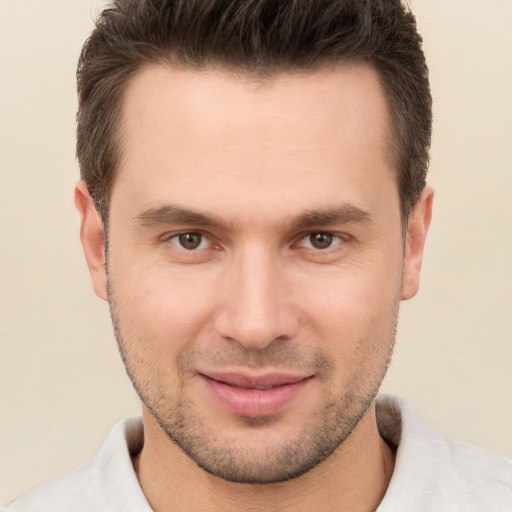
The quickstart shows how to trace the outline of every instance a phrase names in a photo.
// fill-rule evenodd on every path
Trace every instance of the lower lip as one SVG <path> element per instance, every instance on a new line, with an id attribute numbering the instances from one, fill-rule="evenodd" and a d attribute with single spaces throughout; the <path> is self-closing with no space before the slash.
<path id="1" fill-rule="evenodd" d="M 250 417 L 259 417 L 268 416 L 277 413 L 292 401 L 308 384 L 311 378 L 307 378 L 297 382 L 262 390 L 236 387 L 203 376 L 203 379 L 217 400 L 231 412 L 235 414 Z"/>

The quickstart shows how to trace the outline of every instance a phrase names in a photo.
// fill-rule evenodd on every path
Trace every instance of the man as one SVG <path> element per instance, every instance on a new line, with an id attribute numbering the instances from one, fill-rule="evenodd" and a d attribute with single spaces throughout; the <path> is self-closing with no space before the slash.
<path id="1" fill-rule="evenodd" d="M 118 344 L 128 373 L 142 401 L 142 419 L 128 419 L 116 427 L 97 456 L 83 466 L 50 481 L 21 497 L 8 510 L 177 510 L 184 511 L 247 510 L 510 510 L 512 502 L 512 468 L 510 460 L 436 435 L 406 401 L 388 397 L 374 401 L 392 354 L 399 302 L 417 293 L 425 239 L 430 220 L 433 193 L 425 184 L 431 126 L 431 104 L 426 67 L 413 16 L 397 1 L 201 1 L 118 0 L 102 17 L 83 51 L 78 74 L 79 103 L 77 152 L 82 174 L 74 199 L 81 216 L 81 239 L 96 294 L 109 302 Z"/>

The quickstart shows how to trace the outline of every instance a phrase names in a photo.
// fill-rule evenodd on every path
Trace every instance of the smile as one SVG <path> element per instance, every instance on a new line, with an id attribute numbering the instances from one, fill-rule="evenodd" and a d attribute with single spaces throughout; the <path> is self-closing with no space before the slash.
<path id="1" fill-rule="evenodd" d="M 241 374 L 228 374 L 210 373 L 206 375 L 201 373 L 201 377 L 216 400 L 220 404 L 236 415 L 255 417 L 267 416 L 277 413 L 296 398 L 312 380 L 312 376 L 295 376 L 276 374 L 272 374 L 259 377 L 252 377 Z"/>

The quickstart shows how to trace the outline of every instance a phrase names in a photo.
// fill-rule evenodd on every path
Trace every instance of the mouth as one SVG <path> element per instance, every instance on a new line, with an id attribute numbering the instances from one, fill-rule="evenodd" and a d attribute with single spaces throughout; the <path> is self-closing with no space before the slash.
<path id="1" fill-rule="evenodd" d="M 294 400 L 309 384 L 314 376 L 295 375 L 276 373 L 257 376 L 253 376 L 240 373 L 209 373 L 200 374 L 208 389 L 219 404 L 235 415 L 251 417 L 258 417 L 269 416 L 282 410 Z"/>

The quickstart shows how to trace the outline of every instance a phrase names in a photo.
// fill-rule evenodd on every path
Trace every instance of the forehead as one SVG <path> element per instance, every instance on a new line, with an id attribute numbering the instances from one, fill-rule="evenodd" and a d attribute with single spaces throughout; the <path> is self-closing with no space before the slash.
<path id="1" fill-rule="evenodd" d="M 201 140 L 209 129 L 211 142 L 216 145 L 231 141 L 232 136 L 250 134 L 256 143 L 263 139 L 268 140 L 272 134 L 269 130 L 273 125 L 278 132 L 281 128 L 280 124 L 288 124 L 287 132 L 291 142 L 299 142 L 301 138 L 307 140 L 319 131 L 329 143 L 347 126 L 339 122 L 342 117 L 350 117 L 350 131 L 357 135 L 359 130 L 367 130 L 372 126 L 386 136 L 389 115 L 385 95 L 376 71 L 368 65 L 352 64 L 340 67 L 322 69 L 312 72 L 281 73 L 265 77 L 233 72 L 216 68 L 198 71 L 189 69 L 153 65 L 142 70 L 132 81 L 127 89 L 123 105 L 123 117 L 126 135 L 130 135 L 137 126 L 143 129 L 162 120 L 163 116 L 172 115 L 177 121 L 174 126 L 179 132 L 168 135 L 182 135 L 185 128 L 187 135 L 198 134 L 201 128 Z M 218 132 L 219 124 L 226 128 L 229 123 L 233 128 L 233 133 Z M 165 128 L 172 130 L 169 122 Z M 225 141 L 223 134 L 231 138 Z M 183 137 L 177 137 L 181 143 Z"/>
<path id="2" fill-rule="evenodd" d="M 262 79 L 218 69 L 195 71 L 162 66 L 149 67 L 136 76 L 127 89 L 123 106 L 122 151 L 123 156 L 112 198 L 122 193 L 134 194 L 132 199 L 146 203 L 165 202 L 168 195 L 179 191 L 183 200 L 190 202 L 195 198 L 207 188 L 212 192 L 229 194 L 264 203 L 265 196 L 275 196 L 275 190 L 285 191 L 288 198 L 324 194 L 328 188 L 348 193 L 351 187 L 364 186 L 378 175 L 394 181 L 388 147 L 390 134 L 387 103 L 377 73 L 368 66 L 354 65 L 308 73 L 285 73 Z"/>

